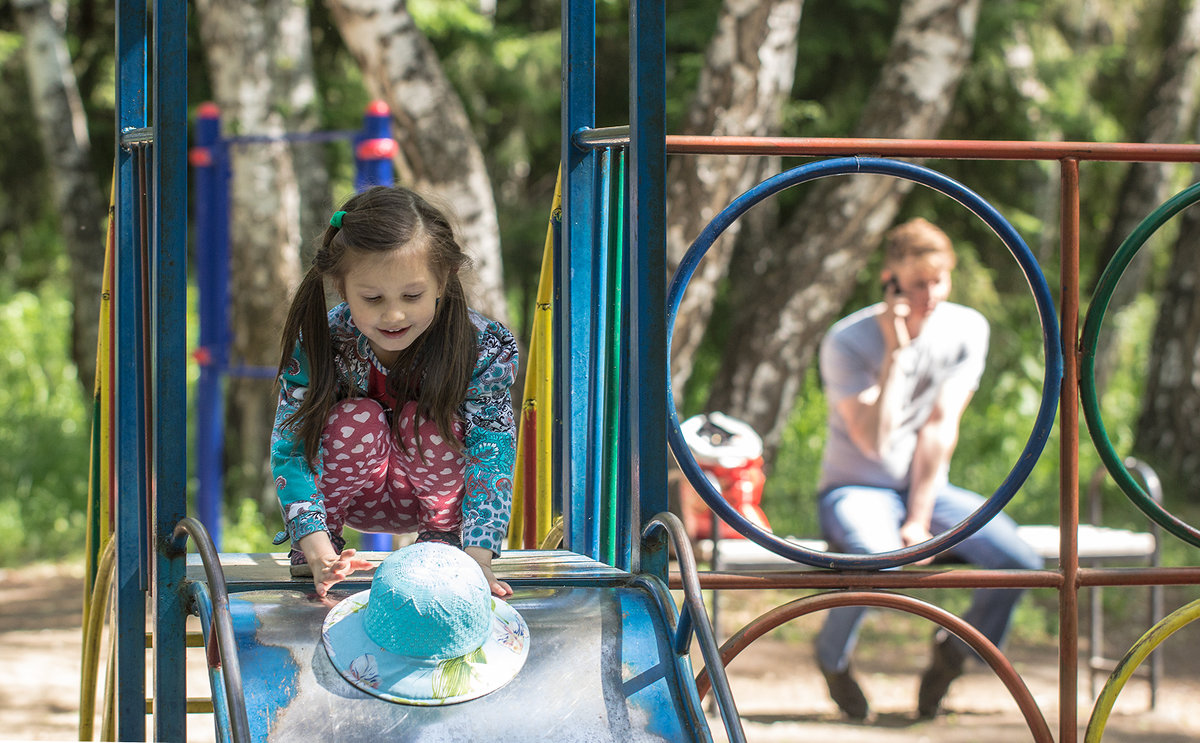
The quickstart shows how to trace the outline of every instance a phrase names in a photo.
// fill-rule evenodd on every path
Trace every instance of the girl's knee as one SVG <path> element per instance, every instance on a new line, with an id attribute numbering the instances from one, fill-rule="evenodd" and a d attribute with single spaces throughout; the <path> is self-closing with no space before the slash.
<path id="1" fill-rule="evenodd" d="M 326 424 L 326 429 L 338 423 L 345 425 L 370 426 L 377 424 L 387 425 L 386 415 L 383 406 L 378 402 L 368 398 L 354 397 L 338 401 L 332 408 Z"/>
<path id="2" fill-rule="evenodd" d="M 323 431 L 321 442 L 324 470 L 332 476 L 373 479 L 378 477 L 377 469 L 387 461 L 390 449 L 391 432 L 382 406 L 374 401 L 361 398 L 351 398 L 335 404 Z"/>
<path id="3" fill-rule="evenodd" d="M 409 437 L 414 429 L 414 418 L 416 422 L 416 430 L 425 448 L 429 448 L 426 442 L 430 442 L 436 445 L 446 445 L 450 443 L 443 440 L 439 427 L 435 421 L 420 414 L 415 401 L 408 401 L 398 413 L 400 425 L 400 430 L 404 436 Z M 451 430 L 461 444 L 464 433 L 464 425 L 456 418 Z"/>
<path id="4" fill-rule="evenodd" d="M 328 448 L 329 441 L 340 440 L 346 442 L 353 440 L 360 442 L 365 439 L 369 442 L 385 440 L 390 433 L 390 428 L 383 407 L 376 401 L 364 398 L 348 398 L 335 404 L 327 420 L 322 437 L 322 443 Z"/>

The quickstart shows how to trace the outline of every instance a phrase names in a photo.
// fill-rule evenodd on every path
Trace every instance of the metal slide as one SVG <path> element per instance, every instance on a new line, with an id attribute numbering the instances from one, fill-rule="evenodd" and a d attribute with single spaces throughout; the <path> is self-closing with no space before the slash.
<path id="1" fill-rule="evenodd" d="M 221 555 L 228 573 L 229 601 L 251 737 L 254 741 L 338 740 L 468 741 L 491 740 L 535 741 L 690 741 L 711 739 L 694 686 L 690 662 L 672 651 L 674 605 L 660 582 L 638 577 L 567 551 L 510 552 L 497 563 L 497 572 L 514 585 L 515 594 L 508 602 L 524 616 L 530 628 L 530 653 L 525 666 L 510 684 L 478 700 L 439 707 L 401 705 L 376 698 L 347 683 L 330 664 L 319 631 L 331 604 L 369 586 L 368 580 L 348 581 L 320 600 L 307 580 L 261 581 L 256 575 L 287 576 L 283 564 L 264 565 L 265 554 L 240 556 L 252 564 L 251 570 L 239 569 L 237 555 Z M 200 580 L 194 564 L 188 572 Z"/>

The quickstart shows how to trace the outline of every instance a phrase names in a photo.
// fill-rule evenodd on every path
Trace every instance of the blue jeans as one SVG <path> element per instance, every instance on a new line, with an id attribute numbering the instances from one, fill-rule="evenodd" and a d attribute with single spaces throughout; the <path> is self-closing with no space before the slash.
<path id="1" fill-rule="evenodd" d="M 903 548 L 898 531 L 906 516 L 905 494 L 893 490 L 859 486 L 834 488 L 820 498 L 819 507 L 821 528 L 832 549 L 846 553 L 863 554 L 885 552 Z M 1001 512 L 977 531 L 946 552 L 976 566 L 992 569 L 1039 569 L 1044 565 L 1041 557 L 1018 535 L 1015 522 Z M 817 659 L 822 670 L 840 672 L 847 668 L 867 607 L 841 607 L 830 610 L 816 641 Z M 1000 646 L 1008 630 L 1012 613 L 1024 589 L 974 589 L 972 604 L 962 617 L 996 645 Z M 947 484 L 937 494 L 933 509 L 930 530 L 935 535 L 955 526 L 972 514 L 984 501 L 981 495 Z M 956 642 L 963 655 L 971 651 L 964 643 Z"/>

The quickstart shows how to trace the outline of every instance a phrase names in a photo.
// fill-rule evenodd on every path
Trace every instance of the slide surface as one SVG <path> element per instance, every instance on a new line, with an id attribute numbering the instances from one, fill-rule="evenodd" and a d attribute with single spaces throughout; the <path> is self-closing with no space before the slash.
<path id="1" fill-rule="evenodd" d="M 677 664 L 655 592 L 626 574 L 566 551 L 512 553 L 498 561 L 496 572 L 515 583 L 509 603 L 523 615 L 530 627 L 530 655 L 517 678 L 497 691 L 475 700 L 439 707 L 408 706 L 382 700 L 354 688 L 332 667 L 321 641 L 320 628 L 329 607 L 311 592 L 311 583 L 284 580 L 272 584 L 230 579 L 230 598 L 251 732 L 256 741 L 322 740 L 327 741 L 399 740 L 440 742 L 494 740 L 529 741 L 688 741 L 709 739 L 687 664 Z M 335 602 L 369 586 L 365 580 L 340 585 L 329 596 Z"/>

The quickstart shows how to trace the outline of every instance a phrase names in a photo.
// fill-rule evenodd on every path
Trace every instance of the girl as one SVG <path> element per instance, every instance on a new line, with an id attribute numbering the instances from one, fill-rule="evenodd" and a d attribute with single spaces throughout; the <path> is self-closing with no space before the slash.
<path id="1" fill-rule="evenodd" d="M 292 301 L 283 333 L 279 374 L 280 394 L 271 443 L 272 471 L 286 526 L 276 543 L 291 539 L 292 575 L 311 575 L 318 595 L 369 563 L 344 547 L 343 526 L 371 532 L 418 532 L 418 541 L 438 540 L 461 547 L 480 564 L 495 596 L 509 595 L 512 589 L 492 575 L 491 560 L 498 554 L 510 514 L 516 431 L 510 395 L 517 364 L 516 341 L 504 327 L 467 308 L 459 272 L 469 264 L 445 216 L 409 189 L 374 187 L 349 199 L 331 218 L 318 250 Z M 326 278 L 344 301 L 326 312 Z"/>

